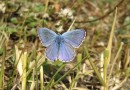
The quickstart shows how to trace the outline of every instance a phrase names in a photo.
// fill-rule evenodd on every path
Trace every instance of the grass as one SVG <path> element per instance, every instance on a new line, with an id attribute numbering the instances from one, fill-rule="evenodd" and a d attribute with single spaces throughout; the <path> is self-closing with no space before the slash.
<path id="1" fill-rule="evenodd" d="M 129 82 L 130 83 L 129 75 L 130 77 L 130 63 L 129 54 L 130 49 L 129 36 L 130 30 L 129 20 L 128 12 L 130 6 L 127 1 L 123 0 L 117 1 L 109 0 L 93 1 L 95 0 L 90 1 L 80 0 L 73 2 L 73 4 L 68 1 L 61 1 L 57 0 L 56 2 L 50 0 L 42 1 L 39 0 L 27 1 L 14 0 L 13 3 L 11 0 L 7 1 L 0 1 L 0 11 L 1 15 L 0 20 L 0 78 L 0 90 L 130 90 Z M 77 49 L 75 49 L 77 54 L 74 60 L 71 62 L 64 63 L 58 60 L 54 62 L 47 60 L 43 53 L 44 53 L 45 49 L 40 42 L 37 33 L 37 27 L 46 27 L 59 32 L 63 33 L 67 31 L 72 29 L 79 28 L 86 30 L 87 34 L 85 40 L 81 46 Z M 64 12 L 66 8 L 69 11 Z M 114 9 L 116 6 L 117 5 L 117 9 Z"/>

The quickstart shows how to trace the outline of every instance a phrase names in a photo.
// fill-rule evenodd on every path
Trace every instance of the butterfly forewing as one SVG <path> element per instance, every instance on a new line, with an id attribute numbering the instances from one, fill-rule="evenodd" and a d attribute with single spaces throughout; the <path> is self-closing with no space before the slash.
<path id="1" fill-rule="evenodd" d="M 83 41 L 86 34 L 86 32 L 85 31 L 80 29 L 75 29 L 77 30 L 73 30 L 63 33 L 62 36 L 64 37 L 65 41 L 71 45 L 76 48 L 79 47 L 82 42 Z"/>
<path id="2" fill-rule="evenodd" d="M 74 51 L 73 47 L 65 42 L 63 42 L 60 44 L 59 53 L 59 60 L 63 61 L 64 62 L 68 62 L 74 59 L 75 55 L 75 51 Z"/>
<path id="3" fill-rule="evenodd" d="M 45 28 L 41 28 L 38 30 L 38 34 L 41 41 L 43 45 L 47 47 L 47 46 L 51 45 L 54 41 L 57 35 L 56 33 L 49 29 Z"/>

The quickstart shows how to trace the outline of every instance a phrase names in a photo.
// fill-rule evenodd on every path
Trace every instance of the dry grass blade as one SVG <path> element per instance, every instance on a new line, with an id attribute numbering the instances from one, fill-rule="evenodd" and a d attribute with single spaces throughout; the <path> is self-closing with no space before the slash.
<path id="1" fill-rule="evenodd" d="M 107 79 L 107 71 L 108 67 L 111 57 L 112 44 L 112 40 L 114 35 L 114 28 L 116 23 L 117 9 L 116 7 L 114 21 L 113 20 L 112 30 L 111 31 L 109 40 L 107 48 L 105 49 L 104 58 L 104 80 L 107 85 L 108 85 L 107 82 L 108 84 Z M 108 90 L 108 86 L 107 86 L 103 88 L 105 89 L 103 90 Z"/>
<path id="2" fill-rule="evenodd" d="M 24 52 L 22 56 L 21 57 L 23 65 L 23 69 L 22 80 L 22 90 L 26 90 L 26 86 L 27 78 L 27 69 L 26 71 L 27 65 L 27 52 Z"/>
<path id="3" fill-rule="evenodd" d="M 41 90 L 45 89 L 44 88 L 44 79 L 42 78 L 44 78 L 43 74 L 44 74 L 43 70 L 43 66 L 41 66 L 40 69 L 40 78 Z"/>

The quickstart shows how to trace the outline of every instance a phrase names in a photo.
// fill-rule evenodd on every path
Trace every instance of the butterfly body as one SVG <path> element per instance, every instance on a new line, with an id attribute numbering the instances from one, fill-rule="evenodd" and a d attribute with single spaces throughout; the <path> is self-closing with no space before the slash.
<path id="1" fill-rule="evenodd" d="M 64 42 L 64 39 L 61 34 L 58 34 L 56 37 L 55 42 L 60 46 L 61 43 Z"/>
<path id="2" fill-rule="evenodd" d="M 46 48 L 47 46 L 45 53 L 46 57 L 50 60 L 54 61 L 58 59 L 64 62 L 68 62 L 74 59 L 74 58 L 76 54 L 74 48 L 75 48 L 79 47 L 82 42 L 83 41 L 86 34 L 84 30 L 78 29 L 66 32 L 61 35 L 62 34 L 57 34 L 51 30 L 50 30 L 46 28 L 40 28 L 38 31 L 38 33 L 39 37 L 42 42 L 42 43 Z"/>

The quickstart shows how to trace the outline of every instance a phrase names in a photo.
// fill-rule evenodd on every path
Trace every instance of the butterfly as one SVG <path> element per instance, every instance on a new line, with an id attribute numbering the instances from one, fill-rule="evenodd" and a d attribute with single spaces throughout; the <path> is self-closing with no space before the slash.
<path id="1" fill-rule="evenodd" d="M 38 31 L 38 35 L 44 47 L 45 46 L 46 48 L 45 55 L 47 59 L 54 61 L 58 59 L 63 62 L 67 62 L 72 61 L 75 57 L 76 54 L 74 48 L 78 48 L 84 40 L 86 34 L 85 30 L 79 29 L 68 31 L 62 34 L 57 33 L 59 34 L 57 34 L 53 31 L 47 28 L 39 28 Z"/>

